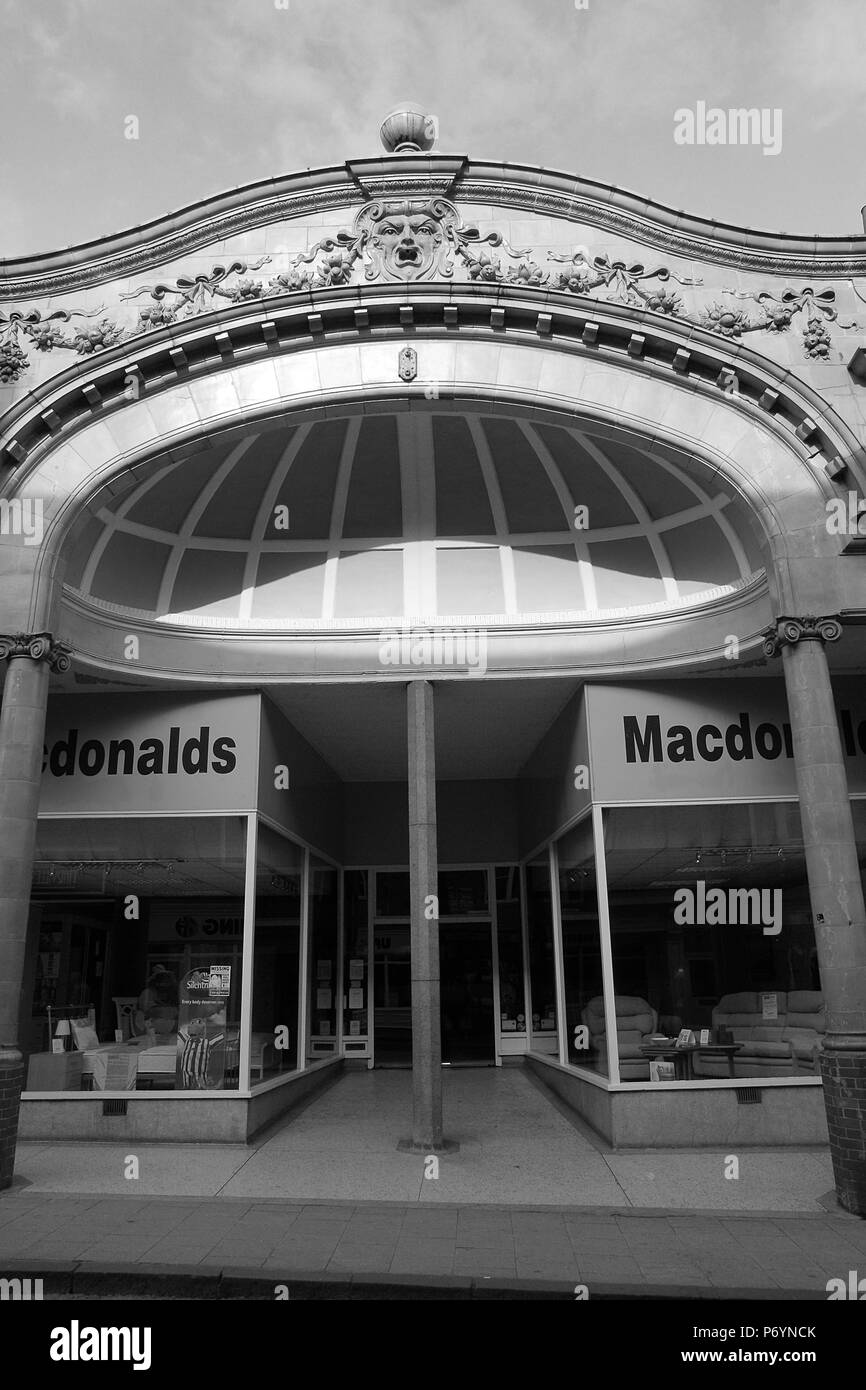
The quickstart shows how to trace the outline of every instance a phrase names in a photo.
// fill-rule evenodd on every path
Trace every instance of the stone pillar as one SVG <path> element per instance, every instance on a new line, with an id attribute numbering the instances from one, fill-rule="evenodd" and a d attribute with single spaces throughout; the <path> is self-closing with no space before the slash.
<path id="1" fill-rule="evenodd" d="M 414 680 L 408 684 L 408 768 L 412 1033 L 413 1055 L 413 1118 L 412 1147 L 430 1152 L 442 1148 L 442 1090 L 438 906 L 438 875 L 433 687 L 425 680 Z"/>
<path id="2" fill-rule="evenodd" d="M 53 641 L 49 633 L 0 637 L 0 658 L 8 662 L 0 712 L 0 1190 L 12 1184 L 20 1095 L 23 1085 L 24 1060 L 19 1045 L 19 1023 L 43 749 L 49 675 L 51 669 L 68 670 L 69 658 L 63 645 Z"/>
<path id="3" fill-rule="evenodd" d="M 840 639 L 842 627 L 837 617 L 779 617 L 765 636 L 765 653 L 775 655 L 781 650 L 792 733 L 809 890 L 826 1015 L 826 1030 L 821 1067 L 837 1194 L 842 1205 L 851 1212 L 866 1217 L 866 915 L 842 745 L 824 643 Z"/>

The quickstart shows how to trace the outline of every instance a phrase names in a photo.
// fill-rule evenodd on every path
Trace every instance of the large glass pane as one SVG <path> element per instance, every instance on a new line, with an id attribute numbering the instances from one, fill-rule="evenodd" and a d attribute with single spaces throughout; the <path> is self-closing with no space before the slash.
<path id="1" fill-rule="evenodd" d="M 376 915 L 374 919 L 373 954 L 374 1052 L 375 1066 L 410 1067 L 412 1056 L 412 1033 L 411 962 L 409 913 L 410 905 L 409 875 L 407 871 L 375 871 L 376 889 Z"/>
<path id="2" fill-rule="evenodd" d="M 443 1064 L 494 1065 L 496 1048 L 491 924 L 446 920 L 439 927 L 441 1023 L 441 1055 Z"/>
<path id="3" fill-rule="evenodd" d="M 520 1038 L 525 1046 L 526 1022 L 524 972 L 519 869 L 515 866 L 496 868 L 497 932 L 499 969 L 500 1017 L 500 1033 Z"/>
<path id="4" fill-rule="evenodd" d="M 377 871 L 376 876 L 376 917 L 408 917 L 410 912 L 410 884 L 408 871 Z"/>
<path id="5" fill-rule="evenodd" d="M 346 870 L 344 874 L 344 973 L 343 977 L 344 1019 L 344 1049 L 350 1055 L 369 1056 L 368 1016 L 369 990 L 368 967 L 369 933 L 369 874 L 367 870 Z"/>
<path id="6" fill-rule="evenodd" d="M 568 1060 L 603 1074 L 608 1075 L 608 1064 L 594 843 L 591 817 L 587 817 L 559 840 L 557 846 L 562 930 Z"/>
<path id="7" fill-rule="evenodd" d="M 302 879 L 304 851 L 296 844 L 260 822 L 258 833 L 256 872 L 256 912 L 250 1058 L 250 1084 L 254 1086 L 298 1067 L 299 953 Z"/>
<path id="8" fill-rule="evenodd" d="M 481 914 L 487 915 L 489 911 L 487 877 L 486 869 L 448 870 L 438 873 L 439 916 L 465 916 Z"/>
<path id="9" fill-rule="evenodd" d="M 375 1065 L 411 1066 L 412 1052 L 412 1007 L 410 929 L 409 924 L 388 922 L 381 925 L 377 924 L 374 933 L 374 1031 Z"/>
<path id="10" fill-rule="evenodd" d="M 531 1009 L 531 1049 L 549 1052 L 558 1052 L 556 1024 L 556 994 L 550 871 L 548 854 L 545 852 L 526 866 L 526 888 L 530 967 Z"/>
<path id="11" fill-rule="evenodd" d="M 242 817 L 42 819 L 38 827 L 31 906 L 33 954 L 28 958 L 33 1000 L 28 1045 L 28 1090 L 236 1089 L 238 1085 L 246 818 Z"/>
<path id="12" fill-rule="evenodd" d="M 860 798 L 851 798 L 851 805 L 855 836 L 858 853 L 858 861 L 864 886 L 866 890 L 866 799 Z"/>
<path id="13" fill-rule="evenodd" d="M 310 1048 L 310 1060 L 336 1052 L 338 968 L 338 902 L 339 870 L 311 855 L 309 889 L 309 933 L 310 991 L 308 1005 Z"/>
<path id="14" fill-rule="evenodd" d="M 621 1073 L 624 1080 L 818 1076 L 817 1054 L 824 1035 L 824 1013 L 807 884 L 798 806 L 794 803 L 614 809 L 605 813 L 605 837 Z"/>

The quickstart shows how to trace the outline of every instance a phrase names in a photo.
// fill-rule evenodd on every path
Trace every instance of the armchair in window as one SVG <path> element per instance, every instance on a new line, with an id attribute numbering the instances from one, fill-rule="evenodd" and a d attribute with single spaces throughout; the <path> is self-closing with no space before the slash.
<path id="1" fill-rule="evenodd" d="M 649 1080 L 649 1061 L 640 1054 L 640 1047 L 657 1029 L 658 1014 L 644 998 L 629 996 L 615 996 L 614 1005 L 616 1014 L 617 1040 L 621 1080 Z M 587 1003 L 582 1012 L 582 1020 L 589 1030 L 590 1048 L 598 1053 L 598 1066 L 601 1073 L 607 1074 L 606 1027 L 603 998 L 598 996 Z"/>
<path id="2" fill-rule="evenodd" d="M 253 1032 L 251 1036 L 250 1065 L 250 1076 L 259 1080 L 263 1079 L 266 1067 L 273 1065 L 274 1051 L 274 1037 L 272 1033 Z M 270 1062 L 266 1055 L 270 1053 Z M 282 1053 L 280 1053 L 280 1062 L 282 1059 Z"/>
<path id="3" fill-rule="evenodd" d="M 263 1080 L 266 1068 L 273 1066 L 274 1042 L 273 1034 L 265 1032 L 253 1032 L 250 1041 L 250 1081 Z M 238 1033 L 226 1040 L 226 1061 L 225 1072 L 226 1078 L 237 1084 L 239 1073 L 240 1038 Z M 280 1052 L 280 1065 L 283 1059 Z M 270 1053 L 270 1062 L 267 1058 Z"/>
<path id="4" fill-rule="evenodd" d="M 788 992 L 787 1009 L 782 1038 L 793 1048 L 795 1073 L 819 1075 L 820 1071 L 819 1059 L 823 1044 L 826 1025 L 823 995 L 819 990 L 797 990 Z"/>

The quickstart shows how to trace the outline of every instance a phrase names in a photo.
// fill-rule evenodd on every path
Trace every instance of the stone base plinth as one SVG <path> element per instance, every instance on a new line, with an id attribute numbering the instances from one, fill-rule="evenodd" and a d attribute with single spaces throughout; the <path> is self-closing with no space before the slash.
<path id="1" fill-rule="evenodd" d="M 8 1188 L 12 1182 L 15 1157 L 20 1099 L 24 1078 L 24 1058 L 16 1048 L 0 1046 L 0 1190 Z"/>
<path id="2" fill-rule="evenodd" d="M 416 1142 L 409 1138 L 398 1140 L 397 1149 L 401 1152 L 436 1155 L 443 1154 L 453 1154 L 459 1152 L 460 1146 L 458 1142 L 443 1139 L 437 1143 L 426 1145 Z"/>
<path id="3" fill-rule="evenodd" d="M 824 1096 L 837 1195 L 842 1206 L 853 1214 L 866 1218 L 866 1049 L 854 1051 L 825 1048 L 821 1060 Z"/>

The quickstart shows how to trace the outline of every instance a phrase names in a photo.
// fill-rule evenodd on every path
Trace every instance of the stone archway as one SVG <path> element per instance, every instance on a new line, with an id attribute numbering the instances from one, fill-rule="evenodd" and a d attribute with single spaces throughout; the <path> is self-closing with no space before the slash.
<path id="1" fill-rule="evenodd" d="M 793 417 L 781 411 L 769 369 L 761 381 L 755 359 L 748 367 L 753 376 L 751 395 L 731 396 L 715 382 L 639 363 L 627 354 L 591 356 L 549 339 L 500 344 L 473 332 L 424 337 L 416 331 L 412 338 L 417 370 L 413 382 L 398 384 L 401 335 L 349 344 L 324 338 L 321 346 L 301 345 L 277 357 L 224 364 L 181 381 L 176 378 L 79 422 L 72 433 L 36 443 L 9 479 L 7 498 L 27 498 L 42 509 L 45 536 L 40 547 L 27 547 L 19 536 L 0 536 L 0 561 L 22 627 L 39 628 L 52 620 L 57 553 L 78 507 L 93 490 L 143 462 L 157 447 L 192 453 L 222 428 L 291 411 L 306 419 L 337 405 L 364 410 L 372 402 L 497 402 L 574 415 L 640 433 L 658 453 L 677 448 L 700 457 L 746 500 L 766 538 L 770 592 L 780 610 L 796 610 L 813 586 L 815 567 L 837 559 L 840 543 L 825 528 L 826 504 L 838 493 L 823 465 L 843 452 L 853 470 L 860 463 L 845 426 L 825 409 L 819 425 L 805 414 L 815 403 L 791 396 Z M 718 374 L 733 372 L 734 357 L 717 351 Z M 115 372 L 125 381 L 134 365 L 128 354 L 117 361 Z M 23 418 L 16 423 L 16 440 L 27 435 Z M 752 403 L 772 395 L 772 409 Z M 81 392 L 77 381 L 66 394 Z"/>
<path id="2" fill-rule="evenodd" d="M 16 1025 L 47 691 L 47 659 L 65 659 L 46 632 L 58 621 L 61 545 L 83 501 L 97 488 L 142 465 L 156 447 L 193 451 L 220 429 L 277 413 L 407 399 L 497 403 L 582 415 L 608 427 L 637 430 L 659 451 L 685 448 L 714 469 L 748 502 L 765 538 L 770 595 L 776 628 L 768 649 L 783 650 L 804 827 L 807 864 L 828 1013 L 824 1075 L 831 1120 L 866 1076 L 866 921 L 844 767 L 823 644 L 842 632 L 834 613 L 808 617 L 811 594 L 835 595 L 840 544 L 824 524 L 834 462 L 843 454 L 851 471 L 860 469 L 860 454 L 843 424 L 801 386 L 745 351 L 734 357 L 707 333 L 698 346 L 678 328 L 636 332 L 634 315 L 593 304 L 593 322 L 572 307 L 560 314 L 563 333 L 552 337 L 550 319 L 515 298 L 468 296 L 475 316 L 465 329 L 449 321 L 436 332 L 416 326 L 402 289 L 397 296 L 379 293 L 369 302 L 400 314 L 377 339 L 347 329 L 339 295 L 320 307 L 335 309 L 331 324 L 323 313 L 310 315 L 290 350 L 236 357 L 224 322 L 193 326 L 180 345 L 175 334 L 163 339 L 174 364 L 170 374 L 117 399 L 112 390 L 142 369 L 128 352 L 107 354 L 100 382 L 79 372 L 19 411 L 1 447 L 17 467 L 6 497 L 31 499 L 43 509 L 44 535 L 38 548 L 4 535 L 0 571 L 16 626 L 36 637 L 9 640 L 3 654 L 11 658 L 0 721 L 0 821 L 4 828 L 0 930 L 2 950 L 0 1013 L 7 1029 Z M 853 1143 L 834 1152 L 840 1192 L 852 1210 L 866 1210 L 866 1188 Z M 196 373 L 185 371 L 186 352 L 207 333 L 228 339 L 227 363 Z M 0 1077 L 21 1088 L 21 1063 L 13 1037 L 0 1037 Z M 412 382 L 400 381 L 400 355 L 411 331 Z M 726 390 L 732 372 L 740 385 L 735 397 Z M 509 316 L 514 325 L 514 338 L 500 336 Z M 81 392 L 93 416 L 81 422 Z"/>

